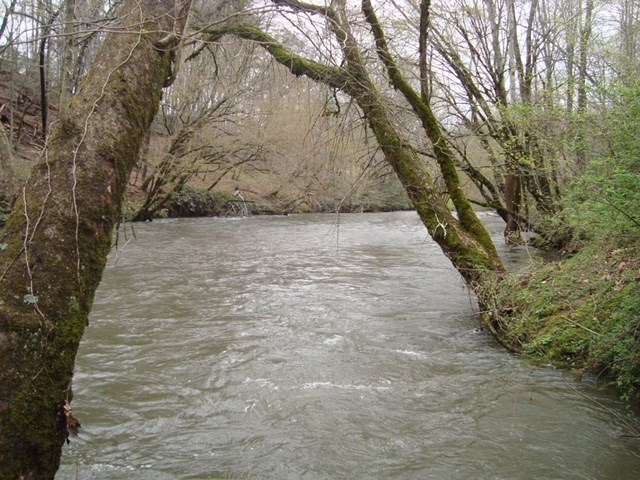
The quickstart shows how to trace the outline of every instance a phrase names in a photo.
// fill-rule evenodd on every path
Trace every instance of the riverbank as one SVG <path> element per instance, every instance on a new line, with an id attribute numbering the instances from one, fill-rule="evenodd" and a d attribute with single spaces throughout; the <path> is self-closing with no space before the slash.
<path id="1" fill-rule="evenodd" d="M 493 303 L 484 323 L 505 347 L 521 354 L 530 361 L 569 368 L 579 377 L 587 373 L 614 384 L 626 400 L 640 401 L 640 248 L 635 241 L 613 236 L 605 240 L 575 246 L 576 252 L 549 263 L 535 262 L 524 271 L 509 274 L 489 286 Z M 368 202 L 345 201 L 338 205 L 310 201 L 306 199 L 288 199 L 265 196 L 249 192 L 239 193 L 210 192 L 187 187 L 174 196 L 152 218 L 269 215 L 334 211 L 350 212 L 399 210 L 408 208 L 403 197 L 391 198 L 373 195 Z M 131 218 L 140 206 L 132 202 L 127 208 L 125 215 Z M 0 229 L 3 219 L 0 215 Z"/>
<path id="2" fill-rule="evenodd" d="M 507 274 L 488 286 L 493 303 L 484 319 L 485 325 L 505 347 L 536 363 L 549 364 L 573 370 L 578 378 L 585 374 L 592 374 L 602 381 L 614 384 L 626 400 L 640 401 L 640 273 L 640 248 L 634 240 L 618 236 L 601 241 L 575 246 L 576 253 L 568 254 L 553 262 L 535 262 L 523 271 Z M 253 196 L 257 200 L 227 193 L 213 193 L 186 188 L 161 210 L 155 218 L 265 215 L 335 211 L 337 206 L 310 205 L 304 202 L 285 203 Z M 354 204 L 347 202 L 339 206 L 342 212 L 399 210 L 398 201 L 381 204 Z M 130 215 L 137 210 L 133 205 L 126 211 Z"/>
<path id="3" fill-rule="evenodd" d="M 485 315 L 485 323 L 509 349 L 521 353 L 529 360 L 568 368 L 574 371 L 579 378 L 588 373 L 605 382 L 614 384 L 626 400 L 640 401 L 640 248 L 634 240 L 621 237 L 612 237 L 602 241 L 585 244 L 574 254 L 548 264 L 534 263 L 527 270 L 508 275 L 491 286 L 494 303 L 489 314 Z"/>
<path id="4" fill-rule="evenodd" d="M 294 197 L 279 195 L 268 195 L 260 192 L 236 190 L 235 194 L 222 191 L 214 192 L 185 186 L 179 193 L 174 193 L 162 207 L 154 211 L 152 215 L 139 215 L 140 207 L 144 203 L 142 192 L 131 190 L 130 201 L 125 212 L 126 219 L 151 220 L 158 218 L 193 217 L 234 217 L 256 215 L 285 215 L 297 213 L 354 212 L 381 212 L 412 209 L 408 199 L 405 194 L 373 192 L 371 195 L 345 198 L 339 200 L 333 199 L 329 196 L 323 197 L 307 195 Z"/>

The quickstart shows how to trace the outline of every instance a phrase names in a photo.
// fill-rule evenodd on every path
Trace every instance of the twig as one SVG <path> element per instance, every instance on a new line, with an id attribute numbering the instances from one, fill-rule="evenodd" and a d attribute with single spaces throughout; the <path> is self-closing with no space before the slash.
<path id="1" fill-rule="evenodd" d="M 583 329 L 597 336 L 602 336 L 602 334 L 591 329 L 577 322 L 576 322 L 565 316 L 561 316 L 561 318 L 565 319 L 565 320 L 573 325 Z"/>

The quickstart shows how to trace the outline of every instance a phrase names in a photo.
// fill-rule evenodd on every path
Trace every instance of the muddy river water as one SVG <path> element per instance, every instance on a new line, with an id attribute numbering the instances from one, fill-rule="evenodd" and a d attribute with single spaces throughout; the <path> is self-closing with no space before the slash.
<path id="1" fill-rule="evenodd" d="M 639 417 L 589 379 L 578 384 L 570 374 L 547 366 L 533 366 L 500 348 L 491 337 L 478 330 L 477 308 L 459 276 L 429 238 L 414 212 L 372 214 L 166 220 L 135 226 L 136 239 L 111 255 L 77 359 L 74 409 L 84 428 L 64 450 L 63 464 L 55 479 L 436 479 L 440 480 L 517 479 L 640 479 L 640 439 L 636 437 Z M 503 249 L 502 255 L 513 268 L 528 261 L 530 251 Z M 486 220 L 499 245 L 502 226 L 490 217 Z"/>

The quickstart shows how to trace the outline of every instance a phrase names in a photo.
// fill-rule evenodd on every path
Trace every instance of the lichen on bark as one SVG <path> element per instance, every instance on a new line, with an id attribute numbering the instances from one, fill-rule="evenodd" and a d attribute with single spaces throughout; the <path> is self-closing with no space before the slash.
<path id="1" fill-rule="evenodd" d="M 182 4 L 178 13 L 174 0 L 126 0 L 121 7 L 121 24 L 112 28 L 85 82 L 71 103 L 69 114 L 51 137 L 39 163 L 34 169 L 26 186 L 20 192 L 1 238 L 0 263 L 0 478 L 52 479 L 58 467 L 62 444 L 67 434 L 63 408 L 70 399 L 70 385 L 76 353 L 111 245 L 111 234 L 119 215 L 126 182 L 158 107 L 165 81 L 171 74 L 171 51 L 154 46 L 163 33 L 184 27 Z"/>

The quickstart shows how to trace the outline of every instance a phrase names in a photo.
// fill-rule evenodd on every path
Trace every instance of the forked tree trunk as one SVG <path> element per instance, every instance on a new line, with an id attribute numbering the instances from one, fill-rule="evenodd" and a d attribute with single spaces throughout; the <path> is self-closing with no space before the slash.
<path id="1" fill-rule="evenodd" d="M 68 433 L 65 405 L 70 400 L 70 386 L 76 353 L 111 244 L 113 227 L 119 215 L 125 185 L 158 107 L 164 84 L 171 74 L 171 48 L 176 37 L 166 32 L 181 32 L 190 1 L 158 0 L 125 0 L 120 12 L 120 23 L 111 29 L 86 81 L 71 103 L 68 116 L 50 137 L 48 147 L 25 187 L 21 190 L 0 242 L 0 479 L 52 479 L 58 469 L 62 445 Z"/>
<path id="2" fill-rule="evenodd" d="M 75 39 L 74 36 L 74 29 L 76 0 L 66 0 L 64 12 L 64 31 L 63 56 L 61 72 L 61 77 L 60 94 L 58 104 L 58 119 L 66 119 L 68 113 L 69 103 L 71 95 L 71 86 L 74 56 L 73 53 Z"/>

